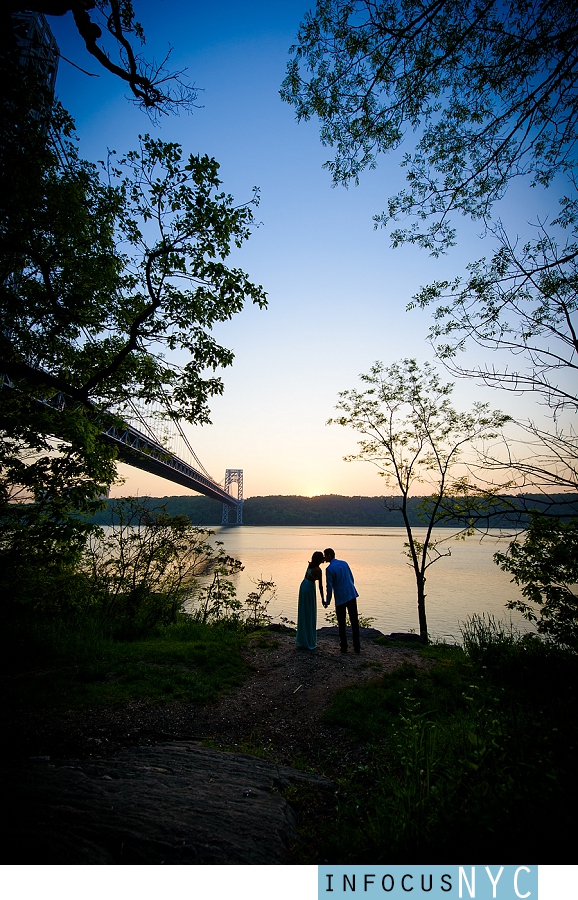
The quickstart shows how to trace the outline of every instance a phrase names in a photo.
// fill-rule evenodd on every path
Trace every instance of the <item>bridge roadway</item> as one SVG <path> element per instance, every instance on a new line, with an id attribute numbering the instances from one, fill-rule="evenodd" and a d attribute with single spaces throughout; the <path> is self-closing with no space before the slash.
<path id="1" fill-rule="evenodd" d="M 169 451 L 161 444 L 132 426 L 117 427 L 113 426 L 103 431 L 102 438 L 116 447 L 118 458 L 132 466 L 171 481 L 222 502 L 231 507 L 238 507 L 238 501 L 218 484 Z"/>
<path id="2" fill-rule="evenodd" d="M 159 442 L 141 432 L 132 425 L 125 425 L 121 427 L 112 426 L 102 431 L 102 438 L 116 447 L 118 458 L 131 465 L 208 496 L 236 509 L 239 522 L 239 507 L 242 502 L 234 498 L 218 484 L 169 451 Z M 59 392 L 53 398 L 38 401 L 56 410 L 62 409 L 67 403 L 67 396 Z M 11 378 L 0 373 L 0 387 L 14 388 Z"/>

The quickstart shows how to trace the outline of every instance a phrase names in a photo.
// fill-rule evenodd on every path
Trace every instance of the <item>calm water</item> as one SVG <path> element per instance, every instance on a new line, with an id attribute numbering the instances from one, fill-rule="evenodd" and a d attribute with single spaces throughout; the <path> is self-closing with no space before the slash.
<path id="1" fill-rule="evenodd" d="M 346 560 L 352 569 L 359 594 L 358 606 L 361 615 L 375 618 L 374 626 L 384 632 L 418 630 L 416 593 L 414 574 L 402 552 L 406 534 L 403 529 L 390 527 L 275 527 L 244 526 L 220 528 L 216 537 L 224 542 L 227 553 L 240 559 L 246 568 L 236 579 L 239 599 L 243 600 L 253 587 L 251 579 L 273 580 L 277 586 L 277 596 L 268 609 L 276 618 L 282 615 L 296 621 L 298 589 L 312 552 L 329 546 L 334 548 L 337 557 Z M 519 595 L 519 591 L 493 562 L 493 553 L 507 546 L 509 540 L 495 531 L 482 540 L 470 537 L 464 541 L 448 540 L 446 546 L 451 549 L 451 557 L 442 559 L 430 568 L 426 587 L 428 628 L 434 637 L 459 638 L 459 622 L 474 613 L 491 613 L 499 619 L 512 622 L 524 632 L 530 625 L 518 614 L 505 609 L 505 601 Z M 325 624 L 323 607 L 318 606 L 318 627 Z M 425 530 L 415 528 L 418 540 Z M 438 534 L 445 535 L 451 530 L 439 529 Z"/>

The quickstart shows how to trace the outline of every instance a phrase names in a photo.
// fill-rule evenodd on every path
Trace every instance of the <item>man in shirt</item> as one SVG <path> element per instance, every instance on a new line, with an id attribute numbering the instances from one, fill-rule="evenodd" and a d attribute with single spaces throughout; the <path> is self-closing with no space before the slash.
<path id="1" fill-rule="evenodd" d="M 329 564 L 326 570 L 326 577 L 327 591 L 324 605 L 328 607 L 333 595 L 335 599 L 335 606 L 339 630 L 341 652 L 346 653 L 348 649 L 347 637 L 345 628 L 346 612 L 348 613 L 352 631 L 353 648 L 356 653 L 360 652 L 359 622 L 358 618 L 357 601 L 358 593 L 355 587 L 353 576 L 348 564 L 344 561 L 336 559 L 333 549 L 329 548 L 324 551 L 325 561 Z"/>

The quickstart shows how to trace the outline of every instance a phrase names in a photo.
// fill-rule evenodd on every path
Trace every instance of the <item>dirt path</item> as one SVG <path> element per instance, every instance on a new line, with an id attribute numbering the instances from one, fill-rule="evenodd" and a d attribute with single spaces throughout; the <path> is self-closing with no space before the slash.
<path id="1" fill-rule="evenodd" d="M 338 689 L 373 679 L 407 662 L 420 667 L 430 665 L 415 652 L 404 647 L 385 647 L 377 644 L 370 638 L 380 634 L 372 629 L 363 629 L 361 654 L 340 652 L 336 627 L 319 629 L 318 648 L 315 652 L 296 650 L 293 635 L 285 633 L 270 633 L 266 638 L 258 637 L 249 642 L 246 657 L 254 672 L 240 689 L 222 698 L 218 706 L 201 710 L 197 715 L 197 728 L 205 738 L 211 738 L 229 747 L 237 745 L 258 747 L 275 761 L 284 764 L 307 763 L 314 766 L 319 756 L 333 747 L 338 739 L 335 728 L 324 724 L 323 715 Z"/>
<path id="2" fill-rule="evenodd" d="M 362 653 L 340 654 L 336 628 L 323 628 L 318 631 L 318 649 L 313 652 L 297 650 L 291 632 L 271 631 L 257 635 L 249 641 L 245 655 L 252 672 L 242 686 L 223 697 L 214 705 L 200 708 L 186 703 L 151 704 L 136 700 L 126 706 L 77 711 L 54 711 L 19 717 L 13 722 L 10 755 L 24 757 L 38 756 L 83 758 L 107 756 L 134 745 L 145 746 L 171 740 L 208 741 L 219 747 L 256 753 L 279 764 L 316 766 L 319 756 L 345 737 L 323 723 L 323 715 L 336 691 L 346 686 L 370 680 L 407 662 L 422 668 L 429 664 L 408 647 L 383 647 L 370 639 L 380 633 L 372 629 L 362 629 Z"/>

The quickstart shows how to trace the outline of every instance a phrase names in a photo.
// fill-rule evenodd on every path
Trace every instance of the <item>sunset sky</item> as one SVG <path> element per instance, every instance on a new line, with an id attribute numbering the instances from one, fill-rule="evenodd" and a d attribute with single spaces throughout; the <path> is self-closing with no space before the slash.
<path id="1" fill-rule="evenodd" d="M 48 19 L 64 57 L 99 76 L 91 79 L 61 59 L 56 92 L 77 123 L 82 157 L 101 160 L 109 147 L 121 152 L 136 146 L 138 134 L 152 131 L 164 139 L 182 143 L 187 153 L 208 153 L 220 161 L 223 186 L 239 203 L 250 199 L 253 185 L 260 186 L 262 201 L 256 217 L 262 224 L 232 259 L 269 293 L 269 310 L 248 309 L 215 330 L 216 338 L 236 353 L 233 367 L 223 372 L 225 394 L 212 402 L 212 426 L 186 428 L 190 439 L 205 467 L 220 482 L 227 467 L 244 469 L 245 496 L 273 494 L 320 494 L 371 495 L 388 493 L 370 464 L 342 462 L 343 455 L 356 451 L 355 433 L 324 423 L 333 413 L 339 390 L 358 386 L 358 378 L 376 359 L 389 363 L 407 356 L 433 360 L 426 338 L 431 314 L 404 311 L 413 294 L 428 282 L 461 273 L 466 263 L 492 252 L 490 243 L 480 237 L 480 226 L 461 220 L 458 246 L 438 261 L 413 247 L 392 250 L 387 233 L 373 229 L 372 215 L 383 210 L 388 196 L 404 184 L 398 156 L 382 158 L 377 170 L 363 174 L 359 187 L 332 188 L 329 174 L 321 166 L 331 153 L 320 144 L 317 122 L 297 124 L 293 108 L 282 102 L 278 92 L 299 23 L 308 6 L 305 0 L 206 3 L 156 2 L 134 3 L 147 37 L 146 56 L 160 58 L 173 46 L 172 68 L 185 68 L 199 90 L 199 108 L 191 115 L 164 117 L 157 128 L 127 99 L 121 82 L 101 69 L 85 50 L 70 17 Z M 500 208 L 500 218 L 516 217 L 516 226 L 536 217 L 544 198 L 537 192 L 516 184 Z M 122 466 L 125 484 L 113 493 L 184 494 L 183 488 Z M 457 383 L 454 402 L 463 410 L 475 399 L 488 400 L 496 407 L 511 411 L 513 397 Z"/>

